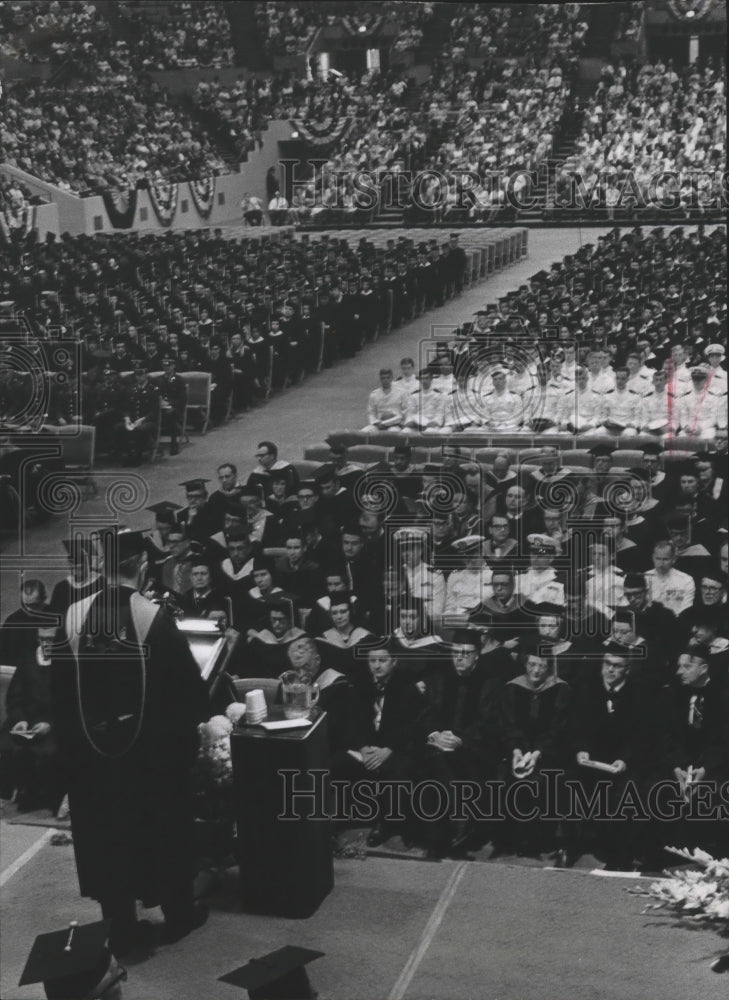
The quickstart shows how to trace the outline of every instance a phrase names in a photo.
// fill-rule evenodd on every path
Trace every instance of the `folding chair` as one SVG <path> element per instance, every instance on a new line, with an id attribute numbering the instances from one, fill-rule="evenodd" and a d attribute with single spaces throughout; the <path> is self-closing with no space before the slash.
<path id="1" fill-rule="evenodd" d="M 98 489 L 92 475 L 95 459 L 95 444 L 96 428 L 92 425 L 67 425 L 69 426 L 53 428 L 61 443 L 64 468 L 69 472 L 81 474 L 80 479 L 85 498 L 98 496 Z"/>
<path id="2" fill-rule="evenodd" d="M 202 421 L 201 433 L 206 434 L 210 421 L 211 387 L 212 379 L 211 374 L 206 372 L 185 372 L 180 374 L 186 384 L 187 390 L 187 399 L 183 419 L 183 425 L 182 436 L 184 441 L 190 441 L 187 433 L 188 419 L 189 412 L 199 415 Z"/>

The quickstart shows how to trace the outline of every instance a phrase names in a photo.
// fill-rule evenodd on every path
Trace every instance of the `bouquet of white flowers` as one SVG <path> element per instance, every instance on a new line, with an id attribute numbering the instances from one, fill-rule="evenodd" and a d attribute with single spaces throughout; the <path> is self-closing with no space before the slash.
<path id="1" fill-rule="evenodd" d="M 230 745 L 230 735 L 233 727 L 231 721 L 224 716 L 215 716 L 199 726 L 201 741 L 193 773 L 196 801 L 196 813 L 199 819 L 209 822 L 232 819 L 232 784 L 233 780 Z"/>
<path id="2" fill-rule="evenodd" d="M 666 848 L 699 868 L 673 872 L 670 877 L 651 883 L 647 890 L 630 890 L 631 892 L 656 900 L 647 906 L 646 910 L 670 910 L 680 918 L 705 923 L 714 927 L 721 935 L 729 937 L 729 858 L 716 859 L 706 852 L 697 848 L 692 851 L 687 849 Z M 717 958 L 711 967 L 719 973 L 729 968 L 729 953 Z"/>

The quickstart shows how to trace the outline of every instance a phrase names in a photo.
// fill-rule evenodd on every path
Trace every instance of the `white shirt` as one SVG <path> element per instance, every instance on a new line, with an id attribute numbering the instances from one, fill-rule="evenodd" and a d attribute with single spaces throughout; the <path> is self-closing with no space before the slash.
<path id="1" fill-rule="evenodd" d="M 608 390 L 604 393 L 603 400 L 604 407 L 603 412 L 603 421 L 626 427 L 633 427 L 637 426 L 640 414 L 639 413 L 640 395 L 633 390 L 626 388 L 620 391 L 617 387 Z"/>
<path id="2" fill-rule="evenodd" d="M 491 580 L 493 572 L 487 565 L 477 569 L 462 569 L 453 571 L 448 578 L 446 588 L 446 597 L 444 614 L 461 615 L 479 607 L 486 599 L 492 596 Z"/>
<path id="3" fill-rule="evenodd" d="M 386 392 L 382 387 L 378 387 L 369 394 L 367 412 L 369 425 L 397 416 L 403 424 L 406 418 L 408 393 L 394 385 Z"/>
<path id="4" fill-rule="evenodd" d="M 678 616 L 684 610 L 692 606 L 695 594 L 695 584 L 693 578 L 687 574 L 673 568 L 666 575 L 658 575 L 654 568 L 645 574 L 648 587 L 650 601 L 662 604 Z"/>
<path id="5" fill-rule="evenodd" d="M 419 389 L 409 395 L 407 402 L 407 420 L 422 426 L 432 426 L 439 427 L 443 426 L 445 415 L 445 397 L 437 390 L 432 388 L 428 390 Z"/>
<path id="6" fill-rule="evenodd" d="M 552 567 L 538 570 L 531 568 L 517 576 L 515 591 L 523 598 L 535 604 L 546 603 L 560 605 L 564 605 L 564 585 L 558 581 L 556 572 Z"/>
<path id="7" fill-rule="evenodd" d="M 485 420 L 493 430 L 513 430 L 518 428 L 524 419 L 524 408 L 522 398 L 508 389 L 500 393 L 493 390 L 484 394 L 483 403 L 485 410 Z"/>

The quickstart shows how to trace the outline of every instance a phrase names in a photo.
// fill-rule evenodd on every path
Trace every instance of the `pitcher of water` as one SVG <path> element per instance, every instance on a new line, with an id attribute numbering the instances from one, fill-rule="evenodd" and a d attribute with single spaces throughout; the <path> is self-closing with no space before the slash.
<path id="1" fill-rule="evenodd" d="M 281 673 L 282 695 L 284 715 L 286 719 L 294 719 L 307 718 L 311 710 L 317 703 L 319 696 L 319 688 L 317 684 L 308 682 L 297 672 L 292 670 Z"/>

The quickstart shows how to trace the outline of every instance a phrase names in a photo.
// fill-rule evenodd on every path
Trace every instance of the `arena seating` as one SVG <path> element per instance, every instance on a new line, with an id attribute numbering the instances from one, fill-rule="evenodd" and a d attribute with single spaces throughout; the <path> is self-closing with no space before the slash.
<path id="1" fill-rule="evenodd" d="M 331 443 L 347 447 L 350 460 L 374 465 L 387 460 L 393 447 L 404 444 L 413 448 L 415 461 L 419 463 L 440 463 L 448 449 L 456 448 L 463 462 L 474 461 L 488 468 L 494 452 L 505 450 L 509 453 L 512 461 L 532 467 L 532 460 L 542 447 L 555 447 L 562 451 L 565 466 L 585 467 L 590 461 L 589 450 L 599 444 L 611 448 L 616 466 L 626 468 L 637 467 L 642 459 L 642 446 L 655 446 L 657 438 L 647 435 L 627 438 L 612 438 L 608 436 L 553 434 L 525 435 L 481 434 L 438 435 L 423 433 L 387 433 L 369 434 L 354 430 L 332 430 L 327 436 L 327 442 L 313 445 L 304 450 L 304 459 L 308 462 L 325 462 L 329 460 Z M 713 440 L 687 437 L 678 437 L 665 444 L 664 459 L 668 461 L 680 461 L 693 454 L 713 446 Z"/>

